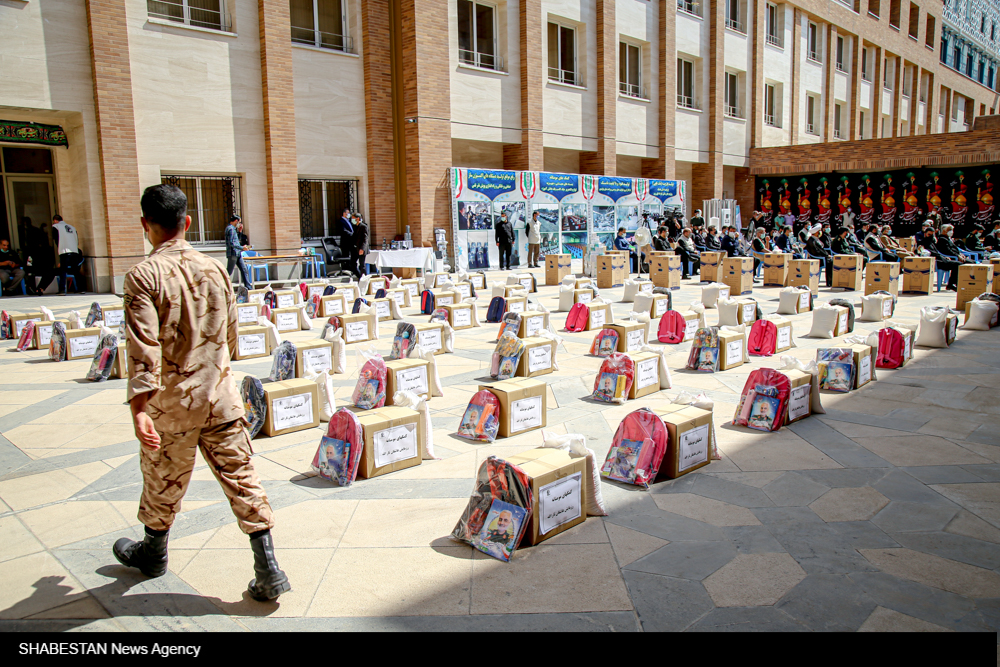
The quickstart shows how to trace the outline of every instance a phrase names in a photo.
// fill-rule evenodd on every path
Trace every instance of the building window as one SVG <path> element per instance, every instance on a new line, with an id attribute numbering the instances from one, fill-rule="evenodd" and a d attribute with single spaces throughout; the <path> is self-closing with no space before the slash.
<path id="1" fill-rule="evenodd" d="M 241 176 L 212 176 L 162 175 L 161 182 L 181 188 L 188 199 L 188 213 L 192 221 L 191 226 L 187 233 L 187 240 L 194 244 L 208 244 L 223 243 L 225 238 L 225 229 L 232 215 L 241 216 Z"/>
<path id="2" fill-rule="evenodd" d="M 496 33 L 497 12 L 495 6 L 466 0 L 458 0 L 458 19 L 459 59 L 461 63 L 477 67 L 494 70 L 502 70 L 502 61 L 498 56 Z"/>
<path id="3" fill-rule="evenodd" d="M 619 79 L 620 92 L 627 96 L 644 99 L 646 96 L 641 84 L 641 47 L 624 42 L 620 42 L 619 65 Z"/>
<path id="4" fill-rule="evenodd" d="M 576 52 L 575 29 L 555 23 L 548 22 L 548 75 L 550 80 L 573 85 L 579 84 L 576 66 Z"/>
<path id="5" fill-rule="evenodd" d="M 292 41 L 296 43 L 353 53 L 351 38 L 347 35 L 346 0 L 290 0 L 290 17 Z"/>
<path id="6" fill-rule="evenodd" d="M 225 9 L 223 0 L 147 0 L 147 12 L 150 17 L 172 21 L 198 27 L 226 31 L 230 29 L 231 23 Z"/>
<path id="7" fill-rule="evenodd" d="M 868 14 L 878 19 L 880 15 L 880 0 L 868 0 Z"/>
<path id="8" fill-rule="evenodd" d="M 725 72 L 725 115 L 734 118 L 744 118 L 739 103 L 739 75 L 735 73 Z"/>
<path id="9" fill-rule="evenodd" d="M 892 79 L 890 75 L 890 62 L 888 58 L 883 61 L 883 85 L 884 89 L 889 90 L 893 90 Z"/>
<path id="10" fill-rule="evenodd" d="M 973 77 L 974 67 L 974 55 L 970 52 L 967 56 L 966 61 L 966 65 L 965 72 L 969 77 Z"/>
<path id="11" fill-rule="evenodd" d="M 842 104 L 835 104 L 834 111 L 834 125 L 833 134 L 835 139 L 842 139 L 841 123 L 842 111 Z"/>
<path id="12" fill-rule="evenodd" d="M 766 39 L 767 43 L 783 49 L 783 39 L 781 21 L 781 15 L 776 5 L 769 3 L 766 6 Z"/>
<path id="13" fill-rule="evenodd" d="M 933 50 L 935 41 L 936 21 L 935 16 L 928 15 L 926 18 L 925 45 Z"/>
<path id="14" fill-rule="evenodd" d="M 742 21 L 741 14 L 741 5 L 740 0 L 725 0 L 726 18 L 726 27 L 742 33 L 745 32 Z"/>
<path id="15" fill-rule="evenodd" d="M 819 134 L 816 127 L 815 118 L 815 110 L 818 102 L 814 96 L 807 96 L 806 125 L 806 133 L 812 135 L 817 135 Z"/>
<path id="16" fill-rule="evenodd" d="M 866 139 L 865 132 L 865 112 L 862 110 L 859 114 L 859 135 L 861 139 Z"/>
<path id="17" fill-rule="evenodd" d="M 820 62 L 820 54 L 819 33 L 818 26 L 813 23 L 808 23 L 808 58 L 813 61 Z"/>
<path id="18" fill-rule="evenodd" d="M 915 39 L 918 39 L 919 23 L 919 7 L 911 1 L 908 20 L 908 32 L 909 36 Z"/>
<path id="19" fill-rule="evenodd" d="M 765 124 L 777 128 L 781 127 L 780 89 L 776 85 L 770 84 L 765 84 Z"/>
<path id="20" fill-rule="evenodd" d="M 844 56 L 845 56 L 845 40 L 843 36 L 838 36 L 837 40 L 836 63 L 836 70 L 843 72 L 848 72 Z"/>
<path id="21" fill-rule="evenodd" d="M 870 75 L 868 69 L 868 48 L 861 48 L 861 66 L 862 80 L 866 81 L 871 82 Z"/>
<path id="22" fill-rule="evenodd" d="M 679 10 L 692 14 L 696 16 L 700 16 L 699 7 L 700 2 L 697 0 L 677 0 L 677 6 Z"/>
<path id="23" fill-rule="evenodd" d="M 979 64 L 978 81 L 981 83 L 985 83 L 986 63 L 984 60 L 980 60 Z"/>
<path id="24" fill-rule="evenodd" d="M 695 109 L 699 108 L 695 97 L 694 64 L 690 61 L 678 58 L 677 63 L 677 105 L 682 108 Z"/>
<path id="25" fill-rule="evenodd" d="M 335 236 L 339 234 L 338 222 L 345 207 L 353 211 L 358 211 L 358 180 L 308 179 L 298 179 L 300 218 L 300 234 L 303 239 L 330 236 Z"/>

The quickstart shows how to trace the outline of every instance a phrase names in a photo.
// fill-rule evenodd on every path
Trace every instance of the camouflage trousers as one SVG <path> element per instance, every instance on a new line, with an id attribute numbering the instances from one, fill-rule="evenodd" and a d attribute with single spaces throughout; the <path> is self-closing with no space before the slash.
<path id="1" fill-rule="evenodd" d="M 160 449 L 154 450 L 141 446 L 140 464 L 144 482 L 138 518 L 146 526 L 155 530 L 169 530 L 189 484 L 195 462 L 196 449 L 200 449 L 209 468 L 220 483 L 243 532 L 248 534 L 273 527 L 273 515 L 265 492 L 250 460 L 252 449 L 243 419 L 209 427 L 197 428 L 181 433 L 161 433 Z"/>

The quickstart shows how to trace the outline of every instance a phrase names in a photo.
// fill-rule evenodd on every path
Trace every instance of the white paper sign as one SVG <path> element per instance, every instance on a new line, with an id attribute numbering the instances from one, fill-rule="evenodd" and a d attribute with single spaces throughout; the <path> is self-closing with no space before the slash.
<path id="1" fill-rule="evenodd" d="M 740 339 L 728 342 L 726 348 L 726 363 L 727 367 L 731 367 L 740 363 L 743 359 L 743 341 L 742 337 Z"/>
<path id="2" fill-rule="evenodd" d="M 419 296 L 418 285 L 414 283 L 410 283 L 404 286 L 409 291 L 411 298 L 418 298 Z"/>
<path id="3" fill-rule="evenodd" d="M 385 278 L 374 278 L 369 281 L 369 294 L 374 294 L 380 289 L 387 289 L 387 282 Z"/>
<path id="4" fill-rule="evenodd" d="M 318 295 L 322 297 L 326 287 L 325 285 L 308 285 L 308 293 L 310 301 L 313 297 Z"/>
<path id="5" fill-rule="evenodd" d="M 639 285 L 639 292 L 645 294 L 651 294 L 652 292 L 653 286 L 651 282 L 644 282 Z"/>
<path id="6" fill-rule="evenodd" d="M 904 336 L 904 361 L 910 359 L 912 352 L 911 348 L 912 340 L 912 334 L 908 334 Z"/>
<path id="7" fill-rule="evenodd" d="M 543 535 L 560 526 L 579 518 L 582 512 L 581 493 L 581 472 L 569 476 L 539 488 L 539 533 Z"/>
<path id="8" fill-rule="evenodd" d="M 742 323 L 751 323 L 755 321 L 756 317 L 756 303 L 745 303 L 743 307 Z"/>
<path id="9" fill-rule="evenodd" d="M 811 383 L 807 383 L 798 387 L 792 388 L 789 400 L 788 415 L 789 421 L 791 421 L 810 414 L 810 405 Z"/>
<path id="10" fill-rule="evenodd" d="M 871 377 L 871 358 L 870 354 L 866 354 L 861 357 L 859 365 L 857 386 L 860 387 L 870 381 Z"/>
<path id="11" fill-rule="evenodd" d="M 603 308 L 596 308 L 591 310 L 590 324 L 590 328 L 593 329 L 599 328 L 604 326 L 606 319 L 606 310 Z"/>
<path id="12" fill-rule="evenodd" d="M 687 431 L 680 436 L 678 471 L 682 472 L 698 464 L 708 460 L 709 425 L 707 424 Z"/>
<path id="13" fill-rule="evenodd" d="M 581 293 L 576 296 L 578 296 L 577 303 L 590 303 L 592 300 L 592 292 L 587 292 Z"/>
<path id="14" fill-rule="evenodd" d="M 449 279 L 449 276 L 446 274 L 437 274 L 435 277 L 435 287 L 439 287 L 443 285 L 445 281 Z"/>
<path id="15" fill-rule="evenodd" d="M 417 424 L 406 424 L 376 432 L 373 437 L 375 467 L 381 467 L 420 456 L 416 432 Z"/>
<path id="16" fill-rule="evenodd" d="M 396 391 L 411 391 L 417 394 L 424 394 L 428 392 L 427 369 L 427 365 L 422 365 L 417 367 L 406 369 L 396 371 L 395 376 Z"/>
<path id="17" fill-rule="evenodd" d="M 69 346 L 70 356 L 75 358 L 80 357 L 92 357 L 96 350 L 99 338 L 97 334 L 94 335 L 73 337 L 69 338 Z"/>
<path id="18" fill-rule="evenodd" d="M 314 373 L 332 370 L 332 348 L 324 346 L 325 347 L 309 348 L 302 350 L 303 360 L 303 366 L 307 368 L 311 368 Z"/>
<path id="19" fill-rule="evenodd" d="M 483 275 L 479 274 L 470 276 L 470 281 L 476 289 L 480 289 L 484 288 L 485 284 L 485 279 Z"/>
<path id="20" fill-rule="evenodd" d="M 346 325 L 345 342 L 367 341 L 369 337 L 369 332 L 368 323 L 365 319 L 361 321 L 348 322 Z"/>
<path id="21" fill-rule="evenodd" d="M 883 319 L 891 318 L 892 314 L 892 298 L 885 298 L 882 302 L 882 315 Z"/>
<path id="22" fill-rule="evenodd" d="M 292 307 L 295 305 L 295 294 L 277 294 L 277 308 L 281 308 Z"/>
<path id="23" fill-rule="evenodd" d="M 313 406 L 311 392 L 287 397 L 274 399 L 272 403 L 272 423 L 276 431 L 310 424 L 313 420 Z"/>
<path id="24" fill-rule="evenodd" d="M 534 316 L 526 318 L 525 323 L 526 337 L 533 337 L 543 329 L 544 325 L 544 316 Z"/>
<path id="25" fill-rule="evenodd" d="M 957 317 L 948 318 L 948 323 L 949 331 L 948 340 L 952 341 L 956 338 L 957 334 L 957 324 L 958 320 Z"/>
<path id="26" fill-rule="evenodd" d="M 728 299 L 730 296 L 730 286 L 723 286 L 719 288 L 719 292 L 718 299 Z"/>
<path id="27" fill-rule="evenodd" d="M 453 305 L 454 303 L 454 295 L 450 295 L 446 296 L 436 296 L 436 306 Z"/>
<path id="28" fill-rule="evenodd" d="M 661 298 L 654 301 L 654 318 L 660 318 L 668 309 L 669 299 L 665 298 Z"/>
<path id="29" fill-rule="evenodd" d="M 653 358 L 639 362 L 636 366 L 637 389 L 642 389 L 648 386 L 659 384 L 658 367 L 659 358 Z"/>
<path id="30" fill-rule="evenodd" d="M 237 339 L 236 344 L 236 349 L 241 357 L 249 357 L 258 354 L 267 354 L 267 344 L 262 333 L 256 333 L 254 334 L 240 334 Z"/>
<path id="31" fill-rule="evenodd" d="M 534 373 L 551 367 L 551 344 L 530 348 L 528 351 L 528 373 Z"/>
<path id="32" fill-rule="evenodd" d="M 251 305 L 243 305 L 237 306 L 237 318 L 239 324 L 248 323 L 257 323 L 259 307 L 255 304 Z"/>
<path id="33" fill-rule="evenodd" d="M 472 325 L 472 313 L 470 308 L 460 308 L 453 311 L 454 323 L 454 328 L 467 327 Z"/>
<path id="34" fill-rule="evenodd" d="M 630 352 L 641 347 L 644 343 L 643 336 L 643 329 L 637 329 L 626 333 L 626 352 Z"/>
<path id="35" fill-rule="evenodd" d="M 784 326 L 782 327 L 778 327 L 777 332 L 777 344 L 776 346 L 779 351 L 790 347 L 791 343 L 791 326 Z"/>
<path id="36" fill-rule="evenodd" d="M 531 428 L 542 426 L 542 396 L 535 396 L 513 402 L 510 407 L 511 413 L 511 433 L 519 432 Z"/>
<path id="37" fill-rule="evenodd" d="M 699 325 L 699 321 L 697 317 L 693 319 L 686 320 L 685 326 L 684 341 L 691 339 L 695 334 Z"/>
<path id="38" fill-rule="evenodd" d="M 124 320 L 124 309 L 105 309 L 103 312 L 105 325 L 109 327 L 118 327 Z"/>
<path id="39" fill-rule="evenodd" d="M 342 297 L 338 297 L 324 302 L 324 314 L 327 316 L 340 315 L 344 314 L 344 301 Z"/>
<path id="40" fill-rule="evenodd" d="M 36 330 L 38 337 L 40 347 L 48 346 L 51 340 L 52 329 L 53 325 L 36 326 Z"/>
<path id="41" fill-rule="evenodd" d="M 441 328 L 435 328 L 433 329 L 423 330 L 419 331 L 418 343 L 421 347 L 428 348 L 434 351 L 439 350 L 442 346 Z"/>
<path id="42" fill-rule="evenodd" d="M 28 321 L 38 322 L 42 320 L 39 318 L 27 318 L 29 319 L 20 320 L 16 322 L 16 337 L 20 336 Z"/>
<path id="43" fill-rule="evenodd" d="M 848 331 L 848 312 L 842 312 L 839 316 L 838 323 L 838 327 L 839 335 L 845 335 Z"/>
<path id="44" fill-rule="evenodd" d="M 281 331 L 297 330 L 299 327 L 299 323 L 298 312 L 294 313 L 275 313 L 275 323 L 278 330 Z"/>
<path id="45" fill-rule="evenodd" d="M 516 300 L 509 303 L 508 312 L 514 312 L 521 313 L 525 311 L 525 302 L 522 300 Z"/>
<path id="46" fill-rule="evenodd" d="M 375 302 L 376 311 L 376 315 L 378 319 L 391 318 L 391 307 L 389 302 L 385 300 L 379 300 Z"/>
<path id="47" fill-rule="evenodd" d="M 396 290 L 391 293 L 392 298 L 394 299 L 399 307 L 404 307 L 405 305 L 406 292 L 400 290 Z"/>
<path id="48" fill-rule="evenodd" d="M 248 300 L 250 303 L 263 304 L 263 298 L 264 294 L 262 293 L 252 293 L 248 295 Z"/>
<path id="49" fill-rule="evenodd" d="M 455 286 L 455 289 L 461 294 L 462 298 L 467 298 L 471 297 L 471 285 L 467 283 L 460 283 Z"/>
<path id="50" fill-rule="evenodd" d="M 799 302 L 799 306 L 798 308 L 799 312 L 807 312 L 809 308 L 810 293 L 807 291 L 800 293 Z"/>
<path id="51" fill-rule="evenodd" d="M 531 278 L 522 278 L 519 282 L 526 291 L 531 292 L 532 290 L 532 284 L 533 282 Z"/>

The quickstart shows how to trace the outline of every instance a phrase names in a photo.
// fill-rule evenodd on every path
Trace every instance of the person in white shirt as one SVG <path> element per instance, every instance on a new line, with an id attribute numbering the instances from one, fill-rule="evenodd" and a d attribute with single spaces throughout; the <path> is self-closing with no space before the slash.
<path id="1" fill-rule="evenodd" d="M 539 268 L 538 264 L 540 244 L 540 223 L 538 219 L 539 213 L 533 212 L 531 221 L 527 225 L 528 247 L 528 260 L 529 268 Z"/>
<path id="2" fill-rule="evenodd" d="M 85 293 L 82 289 L 82 279 L 80 273 L 80 268 L 83 258 L 79 248 L 78 234 L 74 227 L 64 222 L 62 216 L 57 214 L 53 217 L 52 236 L 59 258 L 57 266 L 59 277 L 60 294 L 67 294 L 67 274 L 72 276 L 74 291 L 78 293 Z"/>

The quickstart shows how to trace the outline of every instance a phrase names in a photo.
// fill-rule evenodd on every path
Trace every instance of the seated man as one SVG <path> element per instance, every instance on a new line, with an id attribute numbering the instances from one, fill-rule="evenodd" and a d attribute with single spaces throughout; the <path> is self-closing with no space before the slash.
<path id="1" fill-rule="evenodd" d="M 721 248 L 721 243 L 715 227 L 709 227 L 707 237 L 706 235 L 705 244 L 706 250 L 711 251 L 719 251 Z"/>
<path id="2" fill-rule="evenodd" d="M 910 257 L 915 254 L 910 251 L 905 249 L 892 235 L 892 230 L 890 225 L 883 226 L 880 238 L 882 245 L 892 253 L 901 258 Z"/>
<path id="3" fill-rule="evenodd" d="M 25 273 L 23 269 L 24 263 L 20 258 L 15 251 L 10 248 L 10 243 L 8 239 L 0 239 L 0 283 L 5 294 L 10 295 L 15 294 L 24 279 Z"/>
<path id="4" fill-rule="evenodd" d="M 949 271 L 949 278 L 947 284 L 946 289 L 952 291 L 957 291 L 957 270 L 959 262 L 954 261 L 954 256 L 945 256 L 939 248 L 938 242 L 934 228 L 931 227 L 924 230 L 920 244 L 921 247 L 926 249 L 930 255 L 936 259 L 936 268 L 942 270 Z"/>
<path id="5" fill-rule="evenodd" d="M 720 245 L 722 251 L 726 252 L 728 257 L 738 257 L 743 256 L 738 242 L 736 238 L 737 234 L 733 228 L 729 226 L 723 228 L 724 234 Z"/>
<path id="6" fill-rule="evenodd" d="M 899 262 L 900 260 L 898 255 L 894 253 L 884 246 L 879 235 L 879 230 L 877 225 L 872 225 L 867 236 L 865 238 L 865 247 L 870 250 L 876 252 L 881 253 L 881 261 L 888 262 Z"/>
<path id="7" fill-rule="evenodd" d="M 671 251 L 672 249 L 669 242 L 668 235 L 668 231 L 667 227 L 661 225 L 657 230 L 657 232 L 652 241 L 652 246 L 654 251 Z"/>
<path id="8" fill-rule="evenodd" d="M 825 266 L 826 279 L 828 288 L 832 286 L 833 269 L 832 252 L 824 247 L 820 239 L 820 234 L 822 230 L 821 225 L 817 224 L 809 228 L 809 236 L 805 245 L 810 256 L 822 259 Z"/>
<path id="9" fill-rule="evenodd" d="M 618 227 L 617 234 L 613 244 L 615 250 L 623 250 L 629 252 L 630 260 L 630 265 L 633 272 L 639 271 L 636 267 L 638 259 L 634 250 L 630 245 L 628 241 L 625 237 L 625 227 Z"/>
<path id="10" fill-rule="evenodd" d="M 691 262 L 691 272 L 693 273 L 700 270 L 700 255 L 695 246 L 691 234 L 691 228 L 685 228 L 678 239 L 677 252 L 681 256 L 682 274 L 682 279 L 687 279 L 690 277 L 688 273 L 688 262 Z"/>
<path id="11" fill-rule="evenodd" d="M 998 220 L 993 222 L 991 226 L 992 230 L 991 233 L 986 236 L 983 242 L 984 247 L 991 252 L 1000 252 L 1000 220 Z"/>
<path id="12" fill-rule="evenodd" d="M 983 225 L 975 224 L 973 230 L 964 240 L 964 245 L 966 249 L 972 252 L 983 253 L 987 252 L 982 240 L 984 232 Z"/>

